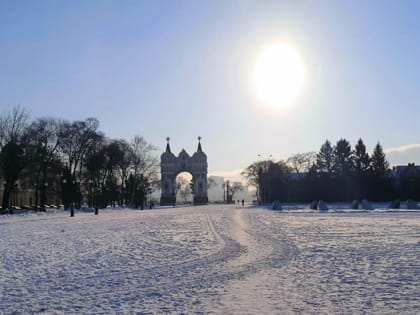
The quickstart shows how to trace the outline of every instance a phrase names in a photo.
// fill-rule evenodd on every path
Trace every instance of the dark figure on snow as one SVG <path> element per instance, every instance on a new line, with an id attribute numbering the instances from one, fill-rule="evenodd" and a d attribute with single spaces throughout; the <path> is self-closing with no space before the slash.
<path id="1" fill-rule="evenodd" d="M 244 208 L 244 200 L 242 198 L 242 205 Z"/>

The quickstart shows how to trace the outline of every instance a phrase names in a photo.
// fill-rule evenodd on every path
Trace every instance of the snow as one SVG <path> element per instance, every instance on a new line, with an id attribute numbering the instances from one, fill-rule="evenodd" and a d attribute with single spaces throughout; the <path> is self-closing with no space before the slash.
<path id="1" fill-rule="evenodd" d="M 219 314 L 287 314 L 294 313 L 317 314 L 359 314 L 363 313 L 390 314 L 420 314 L 420 210 L 387 210 L 385 205 L 374 203 L 375 211 L 351 210 L 343 204 L 328 204 L 328 212 L 311 210 L 304 205 L 288 204 L 283 206 L 283 212 L 261 207 L 239 207 L 235 205 L 215 205 L 179 208 L 163 208 L 145 211 L 125 209 L 117 210 L 100 210 L 98 217 L 89 212 L 76 212 L 74 219 L 62 210 L 39 214 L 24 213 L 0 216 L 0 314 L 141 314 L 172 313 Z"/>

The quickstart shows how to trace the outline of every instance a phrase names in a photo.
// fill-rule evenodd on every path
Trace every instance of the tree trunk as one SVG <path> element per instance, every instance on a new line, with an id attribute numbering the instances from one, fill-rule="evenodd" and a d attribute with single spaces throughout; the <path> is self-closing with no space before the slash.
<path id="1" fill-rule="evenodd" d="M 41 209 L 42 211 L 46 211 L 45 209 L 45 205 L 47 201 L 46 200 L 46 184 L 45 186 L 46 180 L 46 168 L 43 169 L 43 174 L 41 186 Z"/>
<path id="2" fill-rule="evenodd" d="M 7 209 L 9 205 L 9 200 L 11 189 L 11 187 L 9 183 L 5 184 L 7 185 L 4 185 L 3 197 L 2 204 L 2 209 L 1 214 L 5 214 Z"/>
<path id="3" fill-rule="evenodd" d="M 38 211 L 39 199 L 39 188 L 40 180 L 41 168 L 39 168 L 37 172 L 36 178 L 35 189 L 35 211 Z"/>
<path id="4" fill-rule="evenodd" d="M 39 192 L 38 183 L 35 190 L 35 211 L 38 211 L 38 196 Z"/>
<path id="5" fill-rule="evenodd" d="M 137 180 L 135 179 L 134 178 L 133 183 L 131 190 L 130 205 L 131 206 L 135 206 L 133 207 L 137 208 L 137 204 L 135 200 L 135 196 L 137 189 Z"/>
<path id="6" fill-rule="evenodd" d="M 46 198 L 46 188 L 44 184 L 43 184 L 41 188 L 41 200 L 40 204 L 41 203 L 40 207 L 41 211 L 47 211 L 45 210 Z"/>

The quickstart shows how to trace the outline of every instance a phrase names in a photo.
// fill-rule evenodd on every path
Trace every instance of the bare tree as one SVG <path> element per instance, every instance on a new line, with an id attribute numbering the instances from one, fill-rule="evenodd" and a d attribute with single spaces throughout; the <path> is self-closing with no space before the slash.
<path id="1" fill-rule="evenodd" d="M 118 140 L 113 140 L 108 144 L 107 151 L 110 161 L 113 165 L 112 168 L 115 172 L 118 177 L 117 181 L 119 182 L 120 190 L 120 196 L 119 200 L 120 206 L 124 203 L 126 199 L 126 185 L 130 171 L 132 167 L 133 158 L 134 156 L 131 151 L 131 146 L 124 140 L 120 139 Z"/>
<path id="2" fill-rule="evenodd" d="M 144 178 L 151 181 L 156 179 L 157 176 L 159 163 L 157 158 L 154 153 L 157 149 L 155 146 L 149 143 L 141 136 L 137 135 L 133 139 L 130 144 L 133 157 L 133 172 L 135 176 L 142 174 Z"/>
<path id="3" fill-rule="evenodd" d="M 60 122 L 58 131 L 59 145 L 62 156 L 70 174 L 71 180 L 76 181 L 80 181 L 82 176 L 82 172 L 85 158 L 88 156 L 89 151 L 93 149 L 98 141 L 102 141 L 103 135 L 98 131 L 99 121 L 95 118 L 88 118 L 83 121 L 73 121 L 75 122 L 64 121 Z M 76 187 L 72 187 L 73 192 L 73 201 L 76 201 L 79 208 L 81 199 L 80 192 L 80 186 Z"/>
<path id="4" fill-rule="evenodd" d="M 154 152 L 156 151 L 156 147 L 146 141 L 143 136 L 136 135 L 130 143 L 130 150 L 132 157 L 131 162 L 132 160 L 132 183 L 130 186 L 130 192 L 131 196 L 130 200 L 130 204 L 134 204 L 135 197 L 136 193 L 141 193 L 144 199 L 145 193 L 150 193 L 155 189 L 159 189 L 160 182 L 158 176 L 158 170 L 159 162 Z"/>
<path id="5" fill-rule="evenodd" d="M 316 152 L 308 152 L 304 153 L 298 153 L 293 155 L 286 160 L 286 164 L 296 173 L 307 172 L 310 168 L 316 161 Z"/>
<path id="6" fill-rule="evenodd" d="M 213 177 L 208 177 L 208 181 L 207 188 L 208 190 L 214 187 L 217 187 L 217 183 L 214 179 Z"/>
<path id="7" fill-rule="evenodd" d="M 15 106 L 10 112 L 5 113 L 0 116 L 0 164 L 3 177 L 5 181 L 3 193 L 2 206 L 2 212 L 3 214 L 9 205 L 9 197 L 15 186 L 20 174 L 28 162 L 25 153 L 25 147 L 27 139 L 26 132 L 27 122 L 29 115 L 27 110 L 19 106 Z"/>
<path id="8" fill-rule="evenodd" d="M 256 188 L 256 197 L 259 203 L 260 201 L 260 195 L 264 195 L 264 191 L 267 185 L 267 181 L 268 177 L 267 175 L 271 164 L 273 164 L 273 160 L 263 160 L 265 161 L 254 162 L 247 167 L 241 174 L 247 181 L 248 185 L 252 186 Z"/>
<path id="9" fill-rule="evenodd" d="M 31 163 L 30 171 L 34 174 L 33 178 L 35 189 L 35 206 L 38 207 L 38 192 L 41 191 L 40 205 L 42 210 L 45 210 L 45 204 L 47 203 L 46 196 L 48 170 L 54 167 L 59 167 L 60 161 L 58 155 L 58 121 L 52 118 L 40 118 L 31 123 L 31 124 L 28 128 L 28 132 L 30 135 L 28 152 Z M 50 177 L 56 179 L 55 175 Z M 56 173 L 59 170 L 55 170 Z"/>
<path id="10" fill-rule="evenodd" d="M 238 192 L 243 191 L 244 188 L 242 183 L 238 181 L 234 181 L 231 185 L 230 189 L 232 197 L 232 199 L 234 199 L 234 195 Z"/>
<path id="11" fill-rule="evenodd" d="M 99 122 L 96 118 L 88 118 L 83 121 L 73 121 L 75 122 L 62 121 L 59 126 L 59 130 L 58 134 L 59 138 L 59 145 L 64 158 L 72 174 L 76 174 L 80 175 L 82 169 L 83 161 L 89 151 L 94 147 L 95 143 L 101 139 L 101 134 L 98 132 Z"/>
<path id="12" fill-rule="evenodd" d="M 191 181 L 186 178 L 182 176 L 178 176 L 176 180 L 175 191 L 176 196 L 178 193 L 184 200 L 184 202 L 187 202 L 188 197 L 191 195 L 191 189 L 190 185 Z"/>
<path id="13" fill-rule="evenodd" d="M 224 198 L 227 203 L 228 201 L 228 203 L 233 201 L 235 193 L 236 193 L 243 190 L 243 188 L 244 188 L 242 183 L 238 181 L 231 182 L 230 180 L 225 180 L 222 185 L 222 187 L 224 191 Z"/>
<path id="14" fill-rule="evenodd" d="M 102 188 L 105 186 L 105 181 L 108 175 L 107 162 L 107 158 L 105 150 L 106 145 L 105 138 L 100 139 L 102 140 L 97 141 L 93 147 L 89 151 L 85 159 L 85 176 L 88 180 L 89 184 L 89 207 L 95 206 L 96 207 L 102 206 L 102 198 L 100 193 Z"/>
<path id="15" fill-rule="evenodd" d="M 3 113 L 0 117 L 0 149 L 9 142 L 20 143 L 23 138 L 29 117 L 29 113 L 27 109 L 24 108 L 19 105 L 17 105 L 8 112 Z"/>

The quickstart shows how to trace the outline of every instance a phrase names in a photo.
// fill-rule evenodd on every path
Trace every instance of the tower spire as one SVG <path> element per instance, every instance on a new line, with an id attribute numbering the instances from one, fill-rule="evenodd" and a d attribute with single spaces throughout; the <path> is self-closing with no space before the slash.
<path id="1" fill-rule="evenodd" d="M 171 153 L 170 144 L 169 143 L 170 137 L 166 137 L 167 142 L 166 149 L 166 153 Z"/>
<path id="2" fill-rule="evenodd" d="M 202 149 L 201 144 L 200 140 L 201 142 L 201 136 L 199 136 L 198 139 L 199 143 L 198 144 L 197 152 L 203 152 Z"/>

